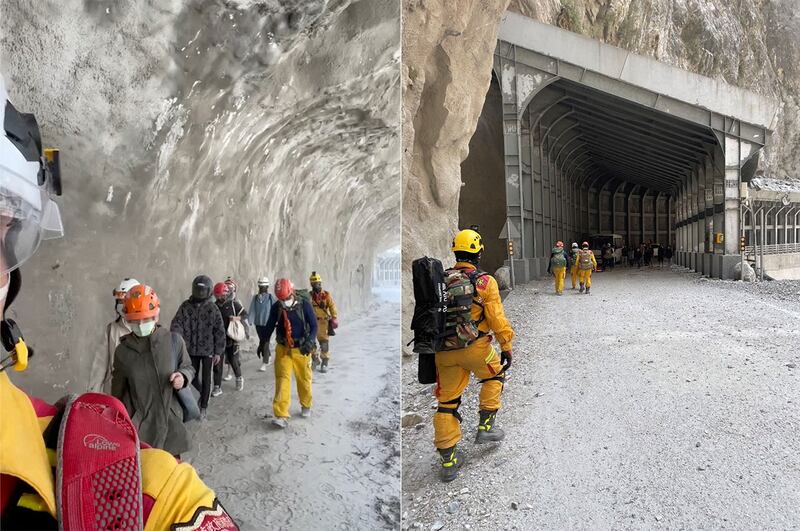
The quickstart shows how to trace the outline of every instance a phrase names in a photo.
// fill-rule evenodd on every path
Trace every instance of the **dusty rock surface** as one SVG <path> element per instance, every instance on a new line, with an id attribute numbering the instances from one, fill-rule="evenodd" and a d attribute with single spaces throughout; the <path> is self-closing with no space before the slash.
<path id="1" fill-rule="evenodd" d="M 554 295 L 551 281 L 523 285 L 506 300 L 507 313 L 516 329 L 515 358 L 498 419 L 508 436 L 500 445 L 478 447 L 472 443 L 477 423 L 477 386 L 473 380 L 461 406 L 467 463 L 459 478 L 450 484 L 439 483 L 430 420 L 435 402 L 431 387 L 416 384 L 415 361 L 404 360 L 404 410 L 420 413 L 425 422 L 403 429 L 403 526 L 408 529 L 720 529 L 793 528 L 800 525 L 794 502 L 800 492 L 800 448 L 796 435 L 798 423 L 800 308 L 800 284 L 794 282 L 744 283 L 706 280 L 679 270 L 618 270 L 595 274 L 591 296 L 580 295 L 568 289 L 562 297 Z"/>

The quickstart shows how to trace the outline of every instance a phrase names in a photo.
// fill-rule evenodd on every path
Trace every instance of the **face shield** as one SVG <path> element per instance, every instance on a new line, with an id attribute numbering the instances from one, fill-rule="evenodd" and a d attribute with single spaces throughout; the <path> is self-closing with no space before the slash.
<path id="1" fill-rule="evenodd" d="M 51 198 L 51 193 L 60 194 L 60 173 L 57 150 L 42 150 L 38 125 L 33 115 L 18 112 L 7 99 L 6 92 L 0 77 L 0 122 L 2 129 L 0 136 L 0 274 L 5 274 L 17 268 L 34 254 L 43 240 L 63 237 L 63 227 L 58 206 Z"/>

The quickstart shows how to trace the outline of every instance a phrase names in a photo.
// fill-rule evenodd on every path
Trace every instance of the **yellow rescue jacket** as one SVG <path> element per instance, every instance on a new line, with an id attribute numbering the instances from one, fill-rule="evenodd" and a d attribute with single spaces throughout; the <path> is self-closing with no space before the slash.
<path id="1" fill-rule="evenodd" d="M 493 332 L 499 343 L 502 351 L 510 351 L 512 347 L 512 340 L 514 336 L 514 332 L 505 314 L 496 279 L 487 273 L 480 276 L 475 280 L 477 295 L 474 299 L 471 314 L 472 320 L 479 323 L 478 328 L 480 332 L 488 333 Z M 477 269 L 473 264 L 466 262 L 457 262 L 454 267 L 458 269 L 473 271 Z"/>
<path id="2" fill-rule="evenodd" d="M 312 291 L 311 294 L 312 305 L 318 321 L 338 318 L 337 317 L 337 309 L 330 292 L 323 290 L 318 294 Z"/>
<path id="3" fill-rule="evenodd" d="M 0 496 L 0 515 L 5 510 L 4 504 L 13 503 L 30 510 L 48 513 L 53 519 L 57 519 L 54 467 L 57 463 L 55 450 L 46 448 L 42 435 L 57 412 L 57 408 L 40 400 L 28 396 L 11 382 L 5 371 L 0 371 L 0 473 L 4 484 L 21 481 L 31 487 L 34 493 L 15 500 L 5 495 Z M 214 492 L 203 483 L 191 465 L 179 462 L 170 454 L 160 449 L 141 448 L 140 459 L 145 512 L 144 531 L 158 531 L 168 529 L 175 525 L 203 522 L 207 514 L 220 529 L 236 529 L 235 524 L 219 505 Z"/>

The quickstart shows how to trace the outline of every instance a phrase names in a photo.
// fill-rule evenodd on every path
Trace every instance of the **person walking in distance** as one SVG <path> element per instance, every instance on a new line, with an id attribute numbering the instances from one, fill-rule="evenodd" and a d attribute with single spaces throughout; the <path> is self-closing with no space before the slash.
<path id="1" fill-rule="evenodd" d="M 563 295 L 564 283 L 566 271 L 569 265 L 569 260 L 562 241 L 558 241 L 552 250 L 548 267 L 548 273 L 550 273 L 554 276 L 555 290 L 555 295 Z"/>
<path id="2" fill-rule="evenodd" d="M 311 299 L 312 304 L 317 321 L 317 337 L 320 347 L 319 371 L 323 373 L 327 372 L 330 356 L 330 347 L 329 349 L 330 336 L 335 334 L 334 330 L 338 327 L 338 315 L 336 306 L 331 294 L 329 292 L 322 289 L 322 278 L 315 270 L 311 275 L 309 279 L 312 288 Z M 316 365 L 316 360 L 312 360 L 312 364 Z"/>
<path id="3" fill-rule="evenodd" d="M 584 241 L 581 249 L 578 254 L 579 278 L 580 287 L 579 292 L 588 294 L 590 293 L 592 272 L 597 269 L 597 262 L 593 252 L 589 247 L 589 243 Z"/>
<path id="4" fill-rule="evenodd" d="M 213 291 L 217 306 L 222 316 L 223 327 L 226 331 L 225 360 L 232 369 L 236 378 L 236 389 L 240 392 L 243 388 L 244 380 L 241 369 L 239 351 L 239 342 L 241 338 L 235 336 L 233 331 L 232 322 L 239 322 L 243 328 L 247 315 L 241 304 L 235 298 L 228 284 L 220 282 L 215 285 Z M 214 388 L 211 395 L 215 397 L 222 394 L 222 381 L 223 363 L 218 363 L 214 368 Z"/>
<path id="5" fill-rule="evenodd" d="M 253 297 L 250 305 L 249 314 L 258 336 L 259 342 L 256 353 L 262 362 L 258 371 L 265 372 L 270 361 L 270 344 L 266 334 L 266 324 L 272 307 L 276 301 L 274 297 L 269 291 L 270 283 L 268 278 L 265 276 L 258 279 L 257 284 L 258 291 Z"/>

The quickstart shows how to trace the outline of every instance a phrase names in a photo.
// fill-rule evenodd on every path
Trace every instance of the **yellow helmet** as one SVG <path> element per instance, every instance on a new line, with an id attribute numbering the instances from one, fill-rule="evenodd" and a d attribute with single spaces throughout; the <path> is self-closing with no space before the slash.
<path id="1" fill-rule="evenodd" d="M 452 247 L 452 251 L 463 251 L 471 253 L 478 253 L 484 249 L 480 235 L 476 231 L 469 229 L 464 229 L 457 234 L 453 240 Z"/>
<path id="2" fill-rule="evenodd" d="M 309 279 L 310 283 L 322 282 L 322 279 L 320 275 L 315 271 L 313 271 Z"/>

